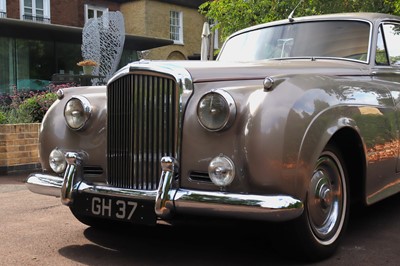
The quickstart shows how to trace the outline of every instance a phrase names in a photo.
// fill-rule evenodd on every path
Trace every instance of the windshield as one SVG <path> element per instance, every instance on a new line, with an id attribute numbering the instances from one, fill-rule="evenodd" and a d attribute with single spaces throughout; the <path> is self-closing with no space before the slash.
<path id="1" fill-rule="evenodd" d="M 370 26 L 369 23 L 360 21 L 320 21 L 316 22 L 308 22 L 282 25 L 258 29 L 243 33 L 227 40 L 218 58 L 219 61 L 253 61 L 270 59 L 289 58 L 298 57 L 302 58 L 317 57 L 342 58 L 362 61 L 367 62 L 368 49 L 369 45 Z"/>

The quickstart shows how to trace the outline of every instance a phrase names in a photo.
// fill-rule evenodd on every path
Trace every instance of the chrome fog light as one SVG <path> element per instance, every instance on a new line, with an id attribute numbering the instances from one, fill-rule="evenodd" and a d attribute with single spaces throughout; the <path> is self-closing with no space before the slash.
<path id="1" fill-rule="evenodd" d="M 233 162 L 231 159 L 224 155 L 220 155 L 212 159 L 208 167 L 208 173 L 213 183 L 218 186 L 228 186 L 233 180 L 235 176 L 235 167 Z"/>
<path id="2" fill-rule="evenodd" d="M 65 157 L 63 152 L 57 149 L 55 149 L 50 153 L 49 158 L 49 164 L 52 170 L 56 173 L 63 173 L 66 168 L 66 162 Z"/>
<path id="3" fill-rule="evenodd" d="M 230 127 L 235 119 L 236 115 L 236 105 L 233 99 L 230 94 L 225 91 L 221 90 L 215 90 L 204 95 L 200 100 L 198 104 L 197 109 L 198 120 L 203 127 L 208 130 L 213 131 L 217 131 L 224 130 Z"/>
<path id="4" fill-rule="evenodd" d="M 90 117 L 91 113 L 91 106 L 89 102 L 85 97 L 79 96 L 73 96 L 66 104 L 64 110 L 64 116 L 68 127 L 74 130 L 78 130 L 83 128 L 86 124 Z"/>

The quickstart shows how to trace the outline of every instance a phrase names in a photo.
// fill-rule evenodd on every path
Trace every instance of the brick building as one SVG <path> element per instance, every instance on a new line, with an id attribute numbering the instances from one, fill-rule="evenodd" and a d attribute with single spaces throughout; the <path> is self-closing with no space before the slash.
<path id="1" fill-rule="evenodd" d="M 199 57 L 200 52 L 202 27 L 205 20 L 203 16 L 198 13 L 198 6 L 206 1 L 202 0 L 165 0 L 163 1 L 126 1 L 121 5 L 120 9 L 125 18 L 125 22 L 126 32 L 150 37 L 154 37 L 170 39 L 174 40 L 174 44 L 149 51 L 148 59 L 161 59 L 182 60 Z"/>
<path id="2" fill-rule="evenodd" d="M 124 51 L 121 59 L 120 66 L 138 59 L 137 52 L 146 50 L 146 59 L 197 59 L 200 52 L 201 34 L 204 17 L 198 13 L 198 7 L 205 0 L 95 0 L 0 0 L 0 94 L 10 92 L 12 87 L 16 86 L 18 90 L 33 90 L 45 88 L 51 81 L 52 74 L 62 74 L 79 75 L 81 70 L 76 64 L 81 58 L 82 29 L 89 18 L 97 18 L 107 11 L 119 11 L 124 15 L 126 33 Z"/>

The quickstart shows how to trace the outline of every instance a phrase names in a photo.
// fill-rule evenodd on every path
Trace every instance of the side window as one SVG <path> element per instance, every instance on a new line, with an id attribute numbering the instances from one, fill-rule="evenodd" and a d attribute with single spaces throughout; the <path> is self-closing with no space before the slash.
<path id="1" fill-rule="evenodd" d="M 382 26 L 379 27 L 378 35 L 377 44 L 375 61 L 377 65 L 388 65 L 388 61 L 385 44 L 382 31 Z"/>
<path id="2" fill-rule="evenodd" d="M 390 65 L 393 65 L 400 66 L 400 24 L 384 24 L 383 27 L 384 39 L 385 37 L 387 51 Z"/>

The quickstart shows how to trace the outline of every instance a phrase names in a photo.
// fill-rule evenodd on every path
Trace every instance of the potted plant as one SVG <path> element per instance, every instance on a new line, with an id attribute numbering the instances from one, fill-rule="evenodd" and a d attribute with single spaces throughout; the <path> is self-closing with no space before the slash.
<path id="1" fill-rule="evenodd" d="M 77 63 L 78 66 L 82 66 L 83 67 L 83 71 L 84 75 L 92 75 L 94 68 L 94 67 L 98 65 L 97 62 L 93 61 L 94 60 L 86 59 L 88 60 L 84 60 Z"/>

